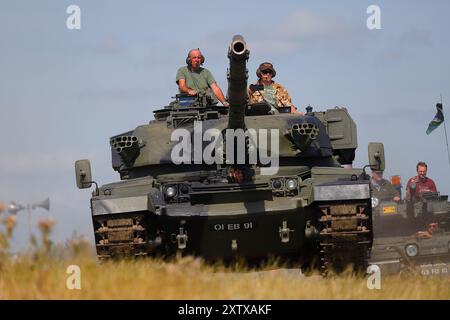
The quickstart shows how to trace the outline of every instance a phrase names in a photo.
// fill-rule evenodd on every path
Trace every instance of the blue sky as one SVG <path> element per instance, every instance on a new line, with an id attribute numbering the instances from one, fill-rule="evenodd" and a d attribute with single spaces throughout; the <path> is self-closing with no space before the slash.
<path id="1" fill-rule="evenodd" d="M 248 66 L 251 81 L 255 80 L 255 69 L 262 61 L 272 61 L 277 71 L 276 79 L 288 89 L 296 106 L 303 110 L 309 104 L 317 110 L 346 105 L 358 127 L 359 146 L 355 166 L 363 166 L 367 160 L 367 142 L 380 140 L 385 146 L 387 161 L 386 176 L 400 174 L 404 183 L 415 174 L 415 165 L 420 159 L 429 163 L 429 176 L 433 178 L 443 194 L 450 193 L 450 166 L 448 161 L 443 125 L 427 137 L 425 130 L 436 112 L 435 105 L 442 93 L 444 102 L 444 115 L 449 119 L 450 84 L 449 1 L 284 1 L 280 3 L 271 1 L 193 1 L 189 2 L 163 1 L 99 1 L 2 1 L 0 16 L 0 131 L 3 143 L 0 161 L 0 202 L 35 203 L 49 196 L 51 200 L 51 213 L 38 209 L 33 212 L 33 220 L 50 215 L 58 221 L 52 238 L 62 242 L 75 232 L 92 238 L 89 204 L 90 191 L 75 189 L 73 162 L 78 159 L 90 158 L 95 179 L 102 184 L 119 179 L 110 165 L 109 137 L 127 131 L 152 119 L 152 111 L 167 104 L 176 92 L 175 77 L 177 68 L 181 66 L 189 49 L 200 47 L 206 57 L 205 66 L 212 71 L 219 85 L 226 91 L 227 48 L 234 34 L 241 34 L 246 38 L 251 54 Z M 66 25 L 66 7 L 76 3 L 81 9 L 81 30 L 67 30 Z M 381 9 L 381 30 L 370 30 L 366 27 L 367 7 L 376 3 Z M 28 232 L 26 213 L 19 214 L 19 227 L 14 238 L 15 247 L 26 245 Z"/>

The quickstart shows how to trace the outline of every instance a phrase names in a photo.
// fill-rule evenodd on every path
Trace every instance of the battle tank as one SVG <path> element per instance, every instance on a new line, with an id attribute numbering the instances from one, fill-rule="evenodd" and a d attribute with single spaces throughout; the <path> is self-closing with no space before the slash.
<path id="1" fill-rule="evenodd" d="M 91 200 L 91 207 L 97 254 L 101 260 L 115 257 L 156 255 L 170 257 L 180 253 L 200 256 L 207 260 L 229 261 L 237 258 L 252 261 L 274 257 L 300 265 L 319 267 L 325 275 L 331 270 L 340 271 L 350 265 L 365 272 L 372 244 L 373 234 L 369 178 L 362 169 L 351 168 L 357 146 L 356 127 L 346 108 L 335 108 L 318 112 L 308 108 L 306 114 L 290 113 L 290 108 L 272 109 L 264 103 L 249 105 L 247 98 L 247 63 L 249 51 L 243 37 L 235 35 L 229 48 L 228 93 L 229 108 L 216 105 L 204 96 L 191 97 L 180 94 L 167 106 L 154 112 L 155 119 L 131 131 L 110 138 L 113 169 L 120 174 L 120 181 L 95 188 Z M 93 182 L 89 160 L 78 160 L 75 165 L 78 188 L 89 188 Z M 384 169 L 383 144 L 373 142 L 369 147 L 369 162 L 374 168 Z"/>
<path id="2" fill-rule="evenodd" d="M 450 203 L 447 195 L 442 195 L 438 192 L 432 192 L 422 193 L 418 199 L 414 200 L 401 199 L 401 184 L 399 176 L 394 176 L 392 185 L 398 190 L 394 193 L 387 192 L 380 194 L 372 192 L 373 219 L 374 223 L 374 242 L 370 264 L 377 265 L 383 274 L 410 273 L 416 273 L 426 276 L 450 276 Z M 393 201 L 394 195 L 400 195 L 400 201 Z"/>

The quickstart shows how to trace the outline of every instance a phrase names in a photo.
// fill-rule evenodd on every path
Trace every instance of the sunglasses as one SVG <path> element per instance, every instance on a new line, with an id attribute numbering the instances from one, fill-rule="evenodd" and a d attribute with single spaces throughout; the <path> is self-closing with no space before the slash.
<path id="1" fill-rule="evenodd" d="M 261 73 L 264 74 L 271 74 L 272 76 L 272 71 L 269 69 L 265 70 L 262 70 Z"/>

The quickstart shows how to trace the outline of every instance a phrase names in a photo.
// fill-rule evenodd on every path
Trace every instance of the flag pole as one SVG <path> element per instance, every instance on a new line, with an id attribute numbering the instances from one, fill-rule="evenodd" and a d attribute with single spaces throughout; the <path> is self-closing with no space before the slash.
<path id="1" fill-rule="evenodd" d="M 450 167 L 450 156 L 448 140 L 446 126 L 445 119 L 445 115 L 444 118 L 444 129 L 446 141 L 447 150 L 449 165 Z M 442 98 L 442 94 L 440 95 L 441 101 L 441 105 L 443 105 Z M 443 113 L 443 110 L 442 111 Z"/>

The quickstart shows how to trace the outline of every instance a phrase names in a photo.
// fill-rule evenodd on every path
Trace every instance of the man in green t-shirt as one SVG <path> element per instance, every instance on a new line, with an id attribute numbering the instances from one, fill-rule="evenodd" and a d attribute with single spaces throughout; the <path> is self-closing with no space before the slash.
<path id="1" fill-rule="evenodd" d="M 219 101 L 225 106 L 229 106 L 220 87 L 219 87 L 210 71 L 201 67 L 205 60 L 199 49 L 190 50 L 186 59 L 187 66 L 179 68 L 176 76 L 176 80 L 180 92 L 193 96 L 197 95 L 198 93 L 202 94 L 206 94 L 207 90 L 210 88 Z"/>

